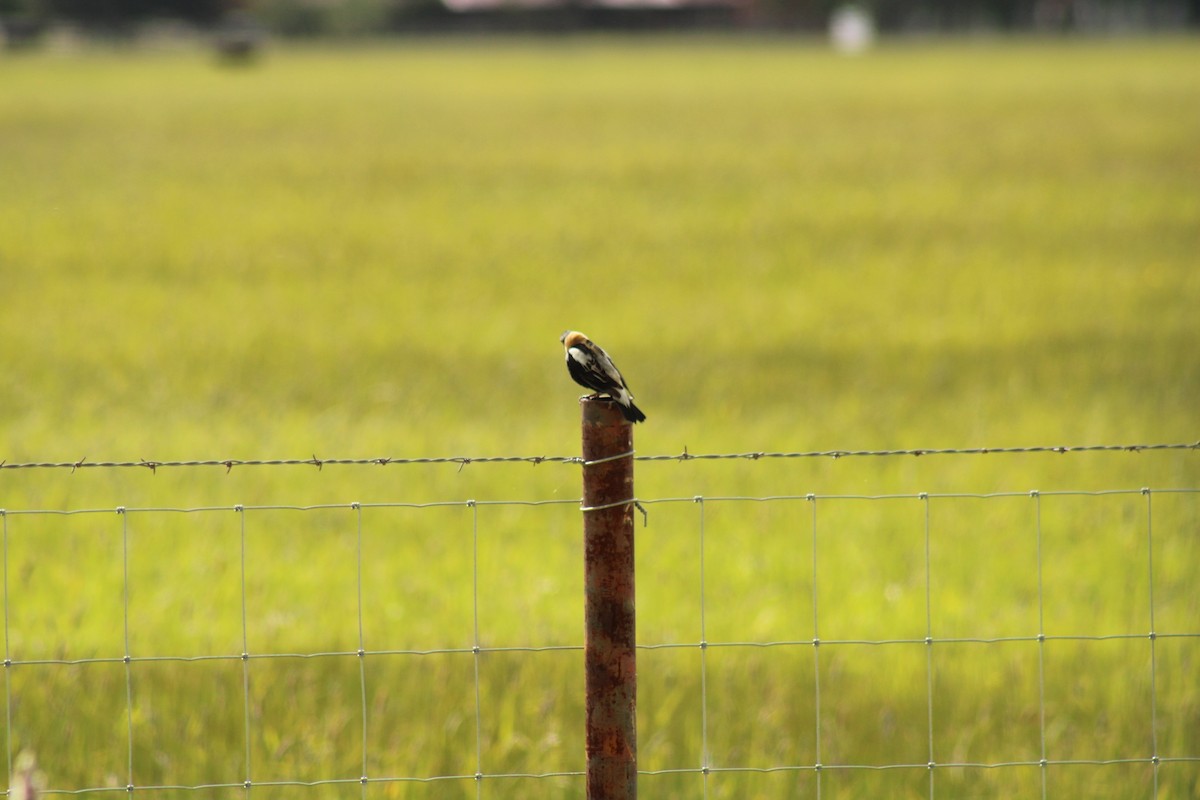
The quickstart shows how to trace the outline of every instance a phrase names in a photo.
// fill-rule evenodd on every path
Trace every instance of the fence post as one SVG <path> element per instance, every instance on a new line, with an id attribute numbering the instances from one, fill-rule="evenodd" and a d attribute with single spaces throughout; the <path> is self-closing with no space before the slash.
<path id="1" fill-rule="evenodd" d="M 582 410 L 583 498 L 585 569 L 585 645 L 587 800 L 635 800 L 637 793 L 636 733 L 636 675 L 632 425 L 624 419 L 616 402 L 587 396 L 580 401 Z"/>

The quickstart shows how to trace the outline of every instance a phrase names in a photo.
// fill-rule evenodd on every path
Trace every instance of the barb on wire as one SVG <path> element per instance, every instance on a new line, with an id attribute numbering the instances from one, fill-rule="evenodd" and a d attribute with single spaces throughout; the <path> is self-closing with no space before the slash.
<path id="1" fill-rule="evenodd" d="M 302 459 L 214 459 L 184 460 L 88 461 L 86 456 L 75 461 L 62 462 L 38 461 L 9 463 L 0 459 L 0 470 L 61 469 L 69 470 L 141 467 L 156 473 L 158 468 L 180 468 L 222 466 L 230 473 L 235 466 L 315 466 L 320 470 L 326 465 L 350 466 L 425 465 L 454 464 L 460 471 L 469 464 L 526 463 L 536 466 L 545 463 L 576 464 L 588 465 L 601 462 L 585 462 L 578 456 L 484 456 L 320 458 L 315 455 Z M 754 451 L 735 453 L 691 453 L 686 446 L 679 454 L 632 455 L 635 461 L 652 462 L 664 461 L 792 459 L 817 458 L 888 457 L 950 455 L 987 455 L 1104 452 L 1128 452 L 1200 450 L 1200 440 L 1191 442 L 1081 445 L 1014 446 L 965 448 L 861 449 L 842 449 L 799 451 Z M 628 458 L 632 453 L 625 453 L 613 458 Z"/>

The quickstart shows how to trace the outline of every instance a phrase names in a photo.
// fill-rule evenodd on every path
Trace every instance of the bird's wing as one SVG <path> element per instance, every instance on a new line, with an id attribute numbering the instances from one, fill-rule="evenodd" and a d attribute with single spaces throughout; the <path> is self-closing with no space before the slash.
<path id="1" fill-rule="evenodd" d="M 624 378 L 613 362 L 606 352 L 599 348 L 597 348 L 596 359 L 598 368 L 606 374 L 611 382 L 616 386 L 627 389 Z"/>
<path id="2" fill-rule="evenodd" d="M 597 391 L 606 392 L 624 388 L 622 377 L 606 354 L 600 348 L 576 346 L 568 350 L 568 366 L 573 378 L 581 384 Z"/>

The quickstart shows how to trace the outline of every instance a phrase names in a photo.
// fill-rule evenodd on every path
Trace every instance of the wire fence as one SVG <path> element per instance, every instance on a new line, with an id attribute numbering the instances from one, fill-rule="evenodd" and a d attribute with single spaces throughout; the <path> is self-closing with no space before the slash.
<path id="1" fill-rule="evenodd" d="M 901 772 L 921 776 L 922 796 L 938 797 L 964 775 L 1023 775 L 1043 797 L 1055 796 L 1057 769 L 1127 767 L 1139 771 L 1147 796 L 1186 794 L 1200 785 L 1200 691 L 1194 687 L 1194 661 L 1200 650 L 1200 591 L 1190 587 L 1196 566 L 1200 487 L 1131 487 L 1086 491 L 1021 490 L 979 493 L 821 494 L 636 497 L 643 527 L 668 510 L 669 531 L 688 539 L 691 597 L 680 603 L 695 611 L 693 636 L 639 639 L 638 652 L 649 657 L 674 652 L 698 655 L 699 680 L 683 701 L 696 745 L 685 762 L 671 749 L 638 772 L 644 781 L 675 777 L 696 781 L 690 796 L 727 796 L 719 781 L 731 776 L 775 775 L 802 780 L 803 794 L 838 796 L 845 776 Z M 61 741 L 28 735 L 23 688 L 53 669 L 109 665 L 120 672 L 120 767 L 79 786 L 48 785 L 47 796 L 121 792 L 154 797 L 170 791 L 262 793 L 294 787 L 347 787 L 363 796 L 421 785 L 452 785 L 477 797 L 508 796 L 501 787 L 524 781 L 560 781 L 580 793 L 584 771 L 566 762 L 546 771 L 493 769 L 493 758 L 492 709 L 483 674 L 489 656 L 583 652 L 575 641 L 494 645 L 481 629 L 481 609 L 493 601 L 480 579 L 481 513 L 493 510 L 517 513 L 529 529 L 543 523 L 542 512 L 582 505 L 580 498 L 415 502 L 354 502 L 301 505 L 126 506 L 101 508 L 0 508 L 4 553 L 5 710 L 9 797 L 22 778 L 17 752 L 27 746 L 49 756 L 79 745 L 64 728 Z M 236 520 L 236 535 L 222 555 L 235 565 L 239 647 L 215 652 L 145 652 L 147 644 L 131 645 L 137 626 L 131 600 L 147 580 L 131 569 L 131 520 L 165 520 L 179 515 Z M 275 513 L 292 517 L 344 511 L 352 518 L 354 647 L 262 651 L 252 648 L 252 628 L 259 624 L 251 587 L 258 567 L 247 548 Z M 432 513 L 437 509 L 459 509 L 469 515 L 469 568 L 434 581 L 469 581 L 469 641 L 457 646 L 401 644 L 365 631 L 379 601 L 364 574 L 377 553 L 363 544 L 377 513 Z M 112 654 L 31 653 L 32 621 L 40 618 L 19 596 L 15 541 L 29 554 L 27 520 L 115 518 L 118 538 L 120 651 Z M 167 780 L 145 782 L 143 709 L 136 690 L 142 669 L 175 663 L 228 664 L 239 671 L 236 761 L 216 766 L 210 780 L 172 781 L 169 766 L 151 770 Z M 380 768 L 381 735 L 371 666 L 384 660 L 435 656 L 469 658 L 470 734 L 466 769 L 405 774 Z M 251 688 L 258 665 L 328 660 L 353 667 L 354 744 L 336 758 L 356 766 L 302 779 L 281 778 L 262 768 L 262 697 Z M 733 529 L 761 538 L 787 536 L 798 569 L 786 612 L 795 635 L 732 637 L 728 617 L 739 601 L 728 590 L 756 583 L 729 579 L 739 550 L 752 562 L 757 542 L 739 545 Z M 965 612 L 955 606 L 971 602 L 973 572 L 989 573 L 986 564 L 962 566 L 938 517 L 946 509 L 953 526 L 972 520 L 978 502 L 1026 504 L 1019 521 L 987 535 L 1023 545 L 1023 576 L 997 607 Z M 1018 715 L 1027 741 L 1020 747 L 987 749 L 988 758 L 973 758 L 971 747 L 944 735 L 969 713 L 942 702 L 939 672 L 984 671 L 975 683 L 997 693 L 1014 680 L 1035 694 Z M 919 715 L 919 753 L 910 742 L 891 748 L 886 732 L 873 748 L 844 745 L 855 690 L 877 697 L 893 691 L 852 689 L 847 672 L 882 680 L 895 661 L 861 671 L 861 648 L 899 654 L 921 684 L 904 688 L 908 711 Z M 730 703 L 749 710 L 750 725 L 760 725 L 774 710 L 747 678 L 743 697 L 731 699 L 713 686 L 728 683 L 728 664 L 712 661 L 731 652 L 752 661 L 755 653 L 789 655 L 769 672 L 797 676 L 788 694 L 803 711 L 781 727 L 802 744 L 749 753 L 729 743 Z M 1047 503 L 1086 507 L 1105 498 L 1120 502 L 1119 511 L 1099 524 L 1122 529 L 1123 586 L 1090 584 L 1087 563 L 1065 564 L 1047 553 Z M 575 457 L 314 459 L 96 462 L 0 464 L 0 469 L 88 469 L 424 464 L 582 463 Z M 638 461 L 871 457 L 1195 450 L 1199 443 L 1143 445 L 635 456 Z M 910 578 L 917 595 L 915 619 L 896 635 L 882 635 L 872 622 L 847 625 L 847 577 L 876 594 L 904 593 L 886 581 L 888 571 Z M 1110 727 L 1114 697 L 1133 707 L 1135 738 L 1082 738 L 1118 744 L 1105 752 L 1063 746 L 1063 726 Z M 1071 591 L 1076 604 L 1095 603 L 1109 592 L 1121 595 L 1119 612 L 1098 614 L 1097 627 L 1066 630 L 1047 622 L 1048 592 L 1060 609 Z M 1067 678 L 1047 655 L 1059 645 L 1085 648 L 1069 667 L 1087 663 L 1100 643 L 1122 648 L 1115 674 Z M 192 733 L 190 741 L 155 741 L 167 761 L 186 761 L 195 742 L 234 734 L 227 728 Z M 907 539 L 901 568 L 862 554 L 898 532 Z M 1067 536 L 1056 526 L 1052 537 L 1058 551 L 1078 554 L 1079 535 L 1109 541 L 1088 524 Z M 788 522 L 779 530 L 755 528 L 755 509 L 785 509 Z M 1029 607 L 1019 623 L 1007 619 L 1006 603 L 1022 597 Z M 1169 524 L 1155 520 L 1156 501 L 1173 504 Z M 858 540 L 846 519 L 863 519 L 860 529 L 882 528 Z M 907 531 L 889 514 L 919 512 Z M 983 647 L 984 658 L 954 656 L 962 646 Z M 1008 647 L 1023 648 L 1024 669 L 1012 667 Z M 1096 695 L 1086 704 L 1069 698 L 1079 691 Z M 86 568 L 77 577 L 83 595 L 90 577 Z M 414 571 L 436 568 L 435 561 L 409 565 Z M 642 703 L 642 716 L 655 718 L 659 711 Z M 856 757 L 884 753 L 885 761 Z"/>
<path id="2" fill-rule="evenodd" d="M 273 459 L 240 459 L 92 461 L 86 456 L 71 462 L 14 462 L 0 461 L 0 470 L 66 469 L 72 471 L 83 469 L 143 468 L 153 472 L 160 468 L 193 467 L 223 467 L 229 472 L 235 467 L 313 466 L 321 470 L 325 465 L 337 466 L 458 464 L 460 468 L 472 464 L 525 463 L 536 465 L 544 463 L 581 464 L 584 460 L 578 456 L 476 456 L 424 457 L 320 458 L 314 454 L 311 458 Z M 1200 441 L 1184 443 L 1065 445 L 961 448 L 927 448 L 909 449 L 796 451 L 786 452 L 754 451 L 738 453 L 689 453 L 686 448 L 682 453 L 634 456 L 637 461 L 743 460 L 808 458 L 831 459 L 862 457 L 891 457 L 902 456 L 1015 454 L 1113 452 L 1140 452 L 1200 450 Z"/>

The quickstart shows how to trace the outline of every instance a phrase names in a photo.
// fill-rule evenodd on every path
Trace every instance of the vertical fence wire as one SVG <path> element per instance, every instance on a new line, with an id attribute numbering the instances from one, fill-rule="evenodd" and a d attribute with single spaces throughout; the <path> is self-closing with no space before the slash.
<path id="1" fill-rule="evenodd" d="M 0 524 L 3 536 L 3 566 L 4 572 L 3 583 L 4 621 L 4 664 L 5 670 L 6 760 L 8 780 L 7 786 L 11 787 L 13 783 L 12 724 L 11 659 L 9 628 L 9 541 L 8 516 L 4 509 L 0 509 Z"/>
<path id="2" fill-rule="evenodd" d="M 1159 772 L 1159 761 L 1157 729 L 1158 722 L 1157 701 L 1157 655 L 1156 650 L 1157 630 L 1155 625 L 1154 594 L 1153 529 L 1152 494 L 1150 488 L 1143 488 L 1142 492 L 1145 497 L 1146 507 L 1146 535 L 1148 586 L 1150 663 L 1151 754 L 1154 797 L 1158 796 Z"/>
<path id="3" fill-rule="evenodd" d="M 245 796 L 249 799 L 252 789 L 251 732 L 251 713 L 249 657 L 247 611 L 246 544 L 246 514 L 243 505 L 236 505 L 234 508 L 239 524 L 240 560 L 240 597 L 242 646 L 241 661 L 242 665 L 245 762 L 245 770 L 243 783 Z"/>
<path id="4" fill-rule="evenodd" d="M 123 507 L 118 507 L 117 512 L 121 519 L 122 537 L 123 603 L 123 625 L 126 702 L 128 746 L 128 775 L 127 788 L 131 793 L 135 785 L 134 772 L 133 694 L 132 687 L 132 665 L 129 641 L 129 604 L 130 600 L 129 571 L 129 541 L 128 510 Z"/>
<path id="5" fill-rule="evenodd" d="M 1029 493 L 1034 502 L 1036 531 L 1037 591 L 1038 630 L 1037 636 L 1038 668 L 1037 680 L 1038 685 L 1040 758 L 1039 765 L 1041 796 L 1042 800 L 1047 800 L 1047 763 L 1045 675 L 1045 614 L 1043 568 L 1044 561 L 1043 550 L 1042 514 L 1040 492 L 1034 490 Z"/>
<path id="6" fill-rule="evenodd" d="M 368 775 L 368 716 L 367 685 L 365 665 L 366 656 L 363 615 L 363 519 L 361 503 L 355 502 L 351 506 L 356 518 L 356 573 L 358 648 L 357 653 L 359 669 L 361 701 L 362 760 L 360 778 L 363 800 L 367 797 Z"/>
<path id="7" fill-rule="evenodd" d="M 934 679 L 932 613 L 931 529 L 930 522 L 930 499 L 927 493 L 922 492 L 918 497 L 922 502 L 924 514 L 925 601 L 926 657 L 928 742 L 928 793 L 930 800 L 935 796 L 934 718 Z"/>
<path id="8" fill-rule="evenodd" d="M 706 623 L 705 546 L 705 512 L 704 497 L 696 496 L 694 500 L 698 507 L 699 549 L 699 584 L 700 660 L 701 724 L 701 773 L 704 799 L 708 797 L 709 777 L 711 767 L 708 740 L 707 650 L 708 646 Z"/>
<path id="9" fill-rule="evenodd" d="M 813 643 L 814 675 L 814 708 L 815 768 L 816 800 L 822 800 L 821 705 L 820 656 L 820 637 L 818 603 L 818 547 L 817 524 L 817 503 L 815 495 L 809 494 L 807 498 L 811 507 L 812 582 Z"/>
<path id="10" fill-rule="evenodd" d="M 473 499 L 466 502 L 472 513 L 472 594 L 473 654 L 474 676 L 476 747 L 476 766 L 475 779 L 477 800 L 482 799 L 483 758 L 482 706 L 480 680 L 480 660 L 481 656 L 479 614 L 479 547 L 478 524 L 478 505 Z"/>

